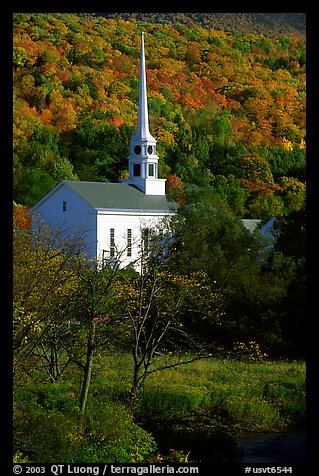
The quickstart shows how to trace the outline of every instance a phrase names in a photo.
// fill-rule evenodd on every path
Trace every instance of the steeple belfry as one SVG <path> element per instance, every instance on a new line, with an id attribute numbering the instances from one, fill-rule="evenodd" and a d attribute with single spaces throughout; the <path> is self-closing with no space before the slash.
<path id="1" fill-rule="evenodd" d="M 140 63 L 139 82 L 138 124 L 137 132 L 130 141 L 130 154 L 128 159 L 129 163 L 129 178 L 121 180 L 121 182 L 136 187 L 144 193 L 148 195 L 165 195 L 165 179 L 158 179 L 158 157 L 156 154 L 156 140 L 151 134 L 149 130 L 147 94 L 146 75 L 144 45 L 144 34 L 142 31 L 141 36 Z"/>

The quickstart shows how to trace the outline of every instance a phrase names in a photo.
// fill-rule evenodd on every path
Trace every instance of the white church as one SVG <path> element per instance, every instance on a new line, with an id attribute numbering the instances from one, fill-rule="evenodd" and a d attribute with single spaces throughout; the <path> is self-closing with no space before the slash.
<path id="1" fill-rule="evenodd" d="M 60 230 L 69 237 L 82 232 L 84 239 L 85 245 L 83 250 L 89 259 L 95 260 L 102 265 L 106 263 L 116 263 L 121 267 L 125 267 L 134 262 L 136 268 L 140 254 L 143 235 L 147 234 L 150 230 L 159 228 L 165 217 L 170 216 L 175 213 L 176 206 L 167 200 L 165 192 L 165 179 L 158 179 L 158 157 L 156 153 L 156 140 L 149 131 L 144 47 L 144 33 L 141 38 L 139 92 L 138 123 L 137 131 L 130 141 L 130 152 L 128 160 L 129 175 L 119 183 L 73 181 L 62 181 L 31 209 L 33 230 L 36 234 L 41 224 Z"/>
<path id="2" fill-rule="evenodd" d="M 156 153 L 156 141 L 149 130 L 144 46 L 144 36 L 142 32 L 141 39 L 138 120 L 137 132 L 130 141 L 130 153 L 128 159 L 128 179 L 122 179 L 120 183 L 74 181 L 62 181 L 31 209 L 33 233 L 37 233 L 43 223 L 55 230 L 60 230 L 62 235 L 71 238 L 82 233 L 84 244 L 83 250 L 89 260 L 94 260 L 99 267 L 109 263 L 123 268 L 132 264 L 139 270 L 141 251 L 145 240 L 151 230 L 160 231 L 166 218 L 175 214 L 177 205 L 168 201 L 165 192 L 165 179 L 158 179 L 158 157 Z M 242 219 L 243 225 L 252 233 L 260 225 L 260 220 Z M 266 236 L 263 227 L 259 230 Z"/>

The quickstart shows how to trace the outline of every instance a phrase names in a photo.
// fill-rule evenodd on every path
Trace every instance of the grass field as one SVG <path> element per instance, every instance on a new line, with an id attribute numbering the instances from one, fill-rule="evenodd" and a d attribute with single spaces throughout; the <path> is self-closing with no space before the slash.
<path id="1" fill-rule="evenodd" d="M 35 381 L 15 387 L 14 410 L 14 445 L 16 462 L 127 462 L 158 461 L 158 454 L 175 453 L 175 461 L 182 461 L 185 451 L 198 445 L 204 450 L 206 442 L 210 451 L 214 440 L 216 446 L 221 439 L 232 441 L 233 436 L 248 431 L 280 431 L 305 423 L 305 362 L 292 361 L 251 363 L 213 358 L 202 360 L 153 373 L 148 378 L 133 407 L 128 407 L 126 399 L 131 385 L 132 366 L 130 356 L 125 353 L 96 358 L 85 416 L 80 415 L 78 407 L 79 378 L 74 371 L 55 384 L 41 384 Z M 165 361 L 159 357 L 157 365 L 161 366 Z"/>
<path id="2" fill-rule="evenodd" d="M 282 430 L 290 426 L 302 424 L 305 418 L 306 396 L 305 388 L 306 368 L 305 363 L 294 361 L 284 361 L 256 363 L 250 363 L 211 358 L 200 360 L 192 363 L 153 373 L 146 381 L 145 387 L 139 398 L 138 406 L 143 414 L 147 412 L 160 414 L 164 419 L 167 412 L 171 414 L 175 412 L 179 416 L 188 412 L 196 410 L 204 412 L 214 409 L 218 418 L 222 414 L 225 421 L 243 431 L 271 431 Z M 115 393 L 129 387 L 129 360 L 127 355 L 109 359 L 108 386 Z M 103 376 L 97 377 L 97 384 L 102 384 Z"/>

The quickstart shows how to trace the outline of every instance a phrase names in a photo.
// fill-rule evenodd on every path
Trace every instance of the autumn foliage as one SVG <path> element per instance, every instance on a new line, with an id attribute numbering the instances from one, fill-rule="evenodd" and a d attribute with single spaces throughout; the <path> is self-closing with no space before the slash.
<path id="1" fill-rule="evenodd" d="M 259 34 L 239 34 L 177 23 L 156 24 L 143 21 L 81 16 L 74 14 L 39 14 L 19 13 L 14 15 L 13 44 L 14 96 L 14 200 L 31 207 L 62 179 L 104 181 L 117 181 L 126 173 L 130 139 L 135 132 L 137 121 L 140 30 L 145 31 L 145 43 L 150 130 L 157 137 L 161 177 L 177 176 L 184 184 L 213 185 L 224 176 L 228 182 L 231 175 L 240 181 L 244 190 L 264 193 L 264 188 L 268 187 L 285 214 L 289 212 L 284 188 L 280 185 L 284 177 L 305 184 L 305 105 L 306 65 L 305 40 L 296 36 L 269 37 Z M 258 207 L 249 208 L 253 197 L 247 197 L 244 215 L 251 215 Z M 295 207 L 303 207 L 303 200 L 295 200 Z M 269 209 L 261 214 L 271 215 L 274 210 Z M 263 163 L 265 174 L 257 170 Z M 274 184 L 268 183 L 272 175 Z"/>
<path id="2" fill-rule="evenodd" d="M 183 195 L 182 184 L 181 180 L 175 175 L 171 175 L 167 177 L 166 184 L 166 193 L 171 196 L 174 201 L 179 204 L 180 204 L 184 203 L 184 199 Z"/>
<path id="3" fill-rule="evenodd" d="M 16 230 L 31 230 L 31 224 L 32 220 L 28 208 L 22 205 L 17 205 L 14 201 L 13 208 L 13 229 Z"/>

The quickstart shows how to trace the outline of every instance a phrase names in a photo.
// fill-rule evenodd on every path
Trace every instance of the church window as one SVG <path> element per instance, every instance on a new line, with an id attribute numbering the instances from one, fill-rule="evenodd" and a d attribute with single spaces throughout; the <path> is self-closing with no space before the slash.
<path id="1" fill-rule="evenodd" d="M 153 147 L 152 146 L 148 146 L 147 150 L 148 152 L 148 154 L 153 154 Z"/>
<path id="2" fill-rule="evenodd" d="M 107 258 L 108 254 L 107 250 L 103 249 L 102 252 L 102 267 L 104 268 L 107 264 Z"/>
<path id="3" fill-rule="evenodd" d="M 141 147 L 138 145 L 137 144 L 134 148 L 134 152 L 137 156 L 138 155 L 141 153 Z"/>
<path id="4" fill-rule="evenodd" d="M 63 200 L 62 207 L 63 212 L 65 212 L 67 208 L 67 203 L 68 202 L 64 201 Z"/>
<path id="5" fill-rule="evenodd" d="M 127 256 L 130 257 L 132 256 L 132 231 L 131 229 L 127 229 Z"/>
<path id="6" fill-rule="evenodd" d="M 139 164 L 133 164 L 133 176 L 135 177 L 139 177 L 141 172 L 141 165 Z"/>
<path id="7" fill-rule="evenodd" d="M 153 177 L 154 175 L 154 164 L 148 164 L 148 176 L 149 176 Z"/>
<path id="8" fill-rule="evenodd" d="M 115 255 L 115 230 L 116 229 L 112 228 L 110 230 L 110 257 L 114 257 Z"/>

